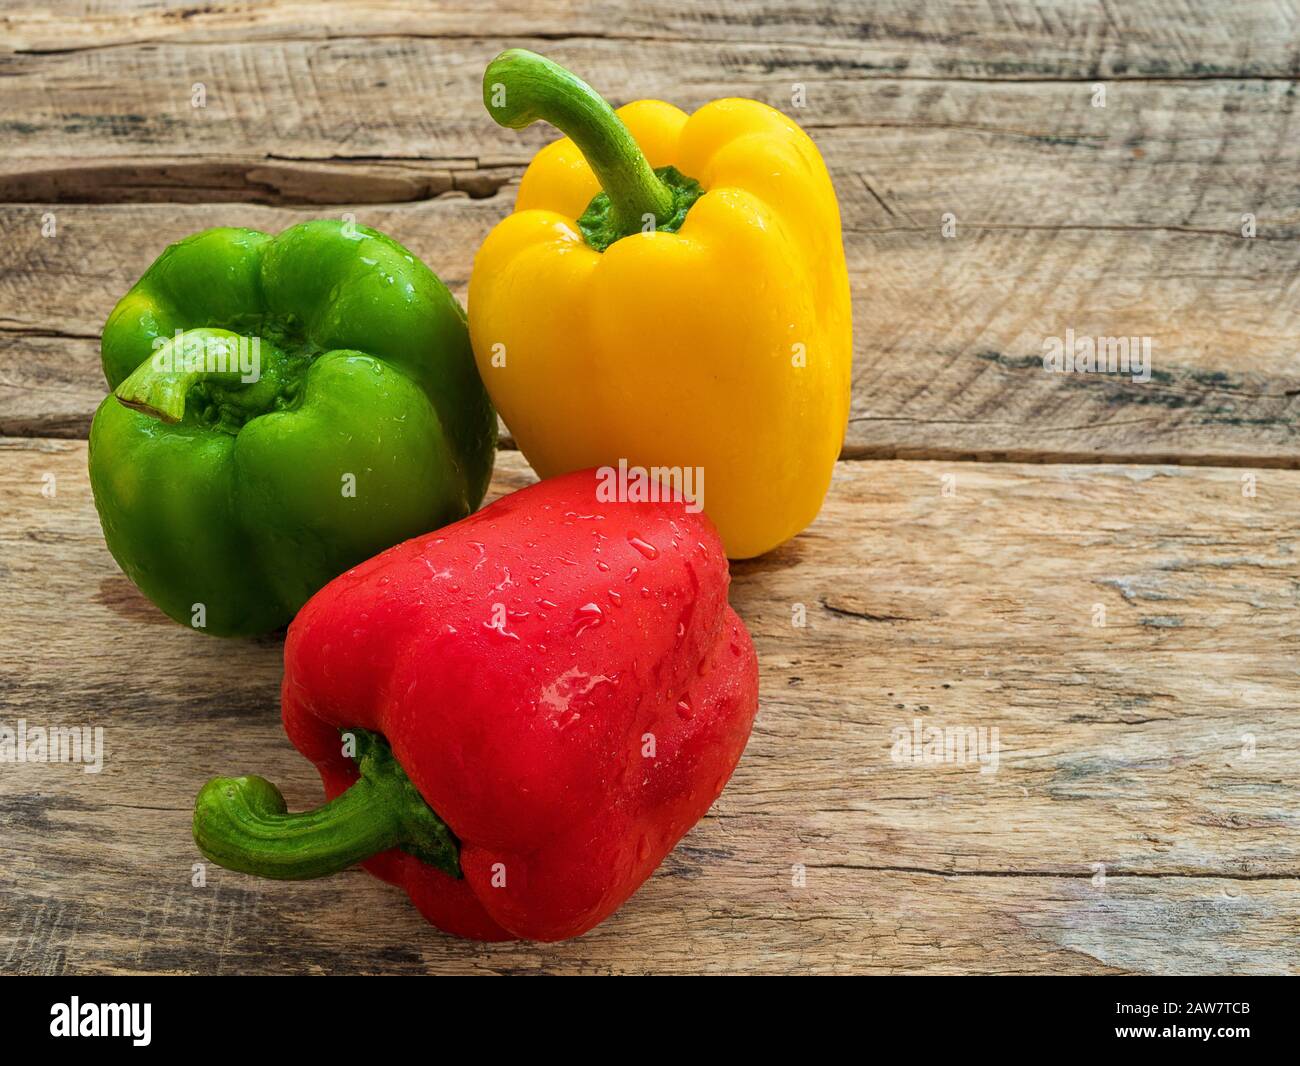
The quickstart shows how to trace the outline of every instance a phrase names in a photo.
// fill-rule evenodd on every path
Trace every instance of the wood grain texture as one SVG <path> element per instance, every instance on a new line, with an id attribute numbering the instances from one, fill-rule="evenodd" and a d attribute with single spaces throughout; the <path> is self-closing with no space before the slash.
<path id="1" fill-rule="evenodd" d="M 1108 77 L 1142 79 L 1181 77 L 1295 76 L 1300 70 L 1290 33 L 1295 15 L 1292 4 L 1275 0 L 1234 0 L 1229 18 L 1218 0 L 1159 0 L 1139 5 L 1100 5 L 1080 0 L 1002 0 L 998 4 L 946 3 L 815 4 L 804 0 L 733 0 L 725 5 L 695 4 L 685 0 L 650 0 L 630 7 L 617 0 L 502 0 L 489 6 L 460 0 L 372 0 L 344 5 L 316 0 L 262 0 L 255 5 L 217 0 L 202 5 L 160 4 L 153 0 L 119 0 L 107 5 L 86 0 L 15 0 L 0 17 L 6 48 L 20 54 L 56 54 L 126 45 L 387 37 L 460 39 L 490 36 L 531 36 L 543 39 L 597 39 L 634 44 L 699 42 L 730 49 L 815 46 L 851 57 L 861 72 L 936 78 L 1030 79 Z"/>
<path id="2" fill-rule="evenodd" d="M 14 0 L 0 16 L 0 439 L 0 479 L 0 723 L 103 726 L 108 756 L 99 775 L 68 765 L 0 763 L 0 973 L 687 973 L 1292 973 L 1300 971 L 1300 721 L 1300 311 L 1300 142 L 1295 135 L 1300 19 L 1292 0 L 1002 1 L 995 3 L 616 0 L 158 2 L 154 0 Z M 474 945 L 438 935 L 397 891 L 356 870 L 315 884 L 269 884 L 211 867 L 195 888 L 189 805 L 213 773 L 260 772 L 281 784 L 294 810 L 319 802 L 319 779 L 282 736 L 277 710 L 281 641 L 219 642 L 170 623 L 119 572 L 103 545 L 86 480 L 84 436 L 104 392 L 97 342 L 107 312 L 167 243 L 213 224 L 279 230 L 302 219 L 347 213 L 404 241 L 464 298 L 474 249 L 511 207 L 521 170 L 551 130 L 501 131 L 479 103 L 482 66 L 504 46 L 532 47 L 574 67 L 617 102 L 657 96 L 691 109 L 722 95 L 754 96 L 788 112 L 816 138 L 838 190 L 854 299 L 854 397 L 843 461 L 817 524 L 766 558 L 733 566 L 732 598 L 759 647 L 763 698 L 751 745 L 721 800 L 623 910 L 588 936 L 562 945 Z M 1044 373 L 1043 341 L 1071 329 L 1079 336 L 1150 336 L 1152 380 Z M 915 724 L 998 733 L 997 761 L 905 762 L 896 745 Z M 500 453 L 494 495 L 533 480 L 519 454 Z"/>
<path id="3" fill-rule="evenodd" d="M 341 26 L 332 6 L 311 3 L 164 9 L 150 5 L 20 7 L 3 17 L 8 50 L 0 49 L 0 124 L 13 146 L 0 165 L 0 225 L 12 239 L 0 248 L 0 433 L 83 437 L 102 391 L 94 341 L 111 306 L 168 241 L 209 224 L 250 224 L 274 230 L 305 217 L 349 211 L 408 242 L 462 293 L 474 247 L 512 205 L 515 179 L 550 130 L 500 131 L 480 106 L 482 65 L 504 44 L 533 45 L 576 67 L 617 101 L 655 95 L 692 108 L 723 94 L 750 95 L 789 111 L 818 139 L 840 196 L 855 303 L 855 394 L 844 458 L 909 457 L 1300 465 L 1300 212 L 1300 143 L 1292 129 L 1300 48 L 1287 4 L 1236 4 L 1230 19 L 1211 3 L 1115 10 L 1092 3 L 876 6 L 757 3 L 720 7 L 661 2 L 613 20 L 608 5 L 526 4 L 497 9 L 403 4 L 351 4 Z M 1043 342 L 1069 329 L 1081 336 L 1151 337 L 1153 380 L 1044 373 Z M 1107 82 L 1106 107 L 1092 106 L 1095 81 Z M 206 108 L 190 106 L 194 83 L 206 86 Z M 792 107 L 793 85 L 806 87 L 806 107 Z M 1243 215 L 1255 216 L 1256 237 L 1242 237 Z M 956 236 L 940 235 L 945 214 L 956 219 Z M 49 212 L 60 235 L 41 236 Z"/>
<path id="4" fill-rule="evenodd" d="M 889 230 L 864 236 L 871 251 L 850 251 L 855 310 L 854 398 L 844 458 L 908 457 L 1114 460 L 1135 456 L 1153 461 L 1294 466 L 1300 456 L 1300 321 L 1294 300 L 1294 244 L 1218 237 L 1217 267 L 1188 278 L 1186 260 L 1215 237 L 1168 233 L 1134 236 L 1107 232 L 1025 232 L 1016 236 L 972 227 L 960 241 Z M 0 207 L 12 239 L 0 292 L 0 431 L 14 435 L 84 437 L 104 391 L 97 332 L 114 303 L 164 244 L 212 224 L 247 225 L 274 230 L 323 212 L 265 206 L 133 205 L 59 208 L 54 239 L 41 236 L 41 208 Z M 500 216 L 498 201 L 440 200 L 418 204 L 358 206 L 350 210 L 363 223 L 396 233 L 464 298 L 474 248 Z M 1047 374 L 1042 367 L 1043 340 L 1070 330 L 1081 336 L 1151 336 L 1152 381 L 1138 384 L 1123 376 Z"/>
<path id="5" fill-rule="evenodd" d="M 0 724 L 103 725 L 108 756 L 99 775 L 68 765 L 0 764 L 0 969 L 4 972 L 877 972 L 1280 973 L 1300 970 L 1299 724 L 1293 714 L 1300 685 L 1300 472 L 1203 468 L 902 462 L 840 463 L 824 513 L 804 535 L 763 559 L 734 566 L 733 601 L 753 632 L 762 664 L 762 701 L 753 739 L 725 795 L 630 903 L 593 933 L 569 944 L 482 946 L 450 940 L 423 924 L 401 893 L 355 871 L 313 884 L 264 883 L 209 866 L 206 887 L 191 887 L 190 803 L 199 783 L 215 773 L 258 771 L 282 784 L 292 809 L 317 802 L 320 783 L 283 737 L 276 712 L 280 641 L 220 642 L 166 621 L 119 573 L 102 544 L 85 474 L 84 442 L 10 439 L 0 443 Z M 895 730 L 926 726 L 998 729 L 997 770 L 956 762 L 915 765 L 894 759 Z M 500 454 L 493 494 L 520 487 L 533 479 L 517 453 Z"/>

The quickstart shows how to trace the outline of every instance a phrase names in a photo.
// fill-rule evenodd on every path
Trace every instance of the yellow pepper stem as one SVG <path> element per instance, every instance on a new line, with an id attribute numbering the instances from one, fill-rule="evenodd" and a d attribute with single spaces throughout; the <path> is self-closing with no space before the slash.
<path id="1" fill-rule="evenodd" d="M 484 103 L 496 123 L 519 130 L 541 119 L 553 124 L 579 147 L 608 197 L 613 241 L 645 229 L 650 216 L 656 228 L 672 219 L 678 208 L 673 189 L 656 175 L 626 126 L 598 93 L 569 70 L 529 50 L 513 49 L 501 53 L 486 67 L 483 84 Z"/>

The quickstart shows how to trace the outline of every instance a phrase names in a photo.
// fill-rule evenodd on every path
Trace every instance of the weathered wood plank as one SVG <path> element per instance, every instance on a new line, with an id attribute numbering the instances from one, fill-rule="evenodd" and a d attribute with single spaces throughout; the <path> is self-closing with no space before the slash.
<path id="1" fill-rule="evenodd" d="M 1300 142 L 1288 135 L 1296 90 L 1275 65 L 1259 76 L 1161 58 L 1191 81 L 1114 81 L 1105 108 L 1093 107 L 1090 81 L 1021 81 L 1006 71 L 1040 25 L 1073 18 L 1098 27 L 1103 51 L 1116 45 L 1102 16 L 1060 5 L 1031 20 L 1017 10 L 916 16 L 910 5 L 858 27 L 864 39 L 930 57 L 933 49 L 994 56 L 1004 73 L 980 82 L 969 72 L 934 81 L 863 69 L 860 42 L 836 19 L 750 5 L 725 18 L 782 17 L 826 35 L 777 46 L 751 26 L 738 56 L 695 34 L 648 42 L 631 62 L 626 41 L 595 35 L 539 43 L 620 99 L 659 94 L 690 108 L 724 92 L 752 95 L 793 111 L 817 137 L 839 188 L 855 298 L 857 376 L 845 457 L 1093 458 L 1296 466 L 1300 461 L 1300 322 L 1296 305 Z M 0 199 L 29 204 L 0 209 L 0 410 L 0 433 L 84 436 L 101 389 L 93 341 L 110 306 L 167 241 L 206 225 L 237 222 L 275 229 L 305 216 L 348 209 L 402 237 L 459 287 L 481 236 L 510 208 L 512 180 L 550 132 L 538 127 L 517 135 L 494 127 L 478 102 L 481 66 L 503 39 L 476 35 L 477 13 L 454 13 L 461 30 L 397 31 L 408 7 L 362 5 L 347 40 L 281 39 L 298 25 L 325 26 L 318 5 L 272 5 L 256 17 L 216 4 L 182 20 L 147 6 L 115 45 L 29 55 L 33 37 L 86 13 L 74 3 L 51 15 L 10 15 L 19 51 L 0 53 L 0 126 L 13 133 L 13 149 L 0 164 Z M 1042 373 L 1043 342 L 1070 329 L 1082 336 L 1152 338 L 1154 381 Z M 1246 5 L 1228 30 L 1198 9 L 1169 46 L 1250 33 L 1280 15 L 1272 5 Z M 1127 13 L 1125 47 L 1160 54 L 1161 25 Z M 516 13 L 537 33 L 557 33 L 551 20 L 601 16 L 564 7 Z M 1005 36 L 940 23 L 965 18 L 1009 19 Z M 56 240 L 41 236 L 40 221 L 51 210 L 62 231 Z M 190 107 L 190 85 L 208 86 L 207 108 Z M 794 83 L 808 86 L 807 108 L 790 108 Z M 76 201 L 144 201 L 97 211 Z M 1061 56 L 1089 54 L 1085 32 Z M 1258 237 L 1241 237 L 1243 215 L 1254 215 Z M 957 236 L 944 239 L 940 220 L 951 214 Z M 310 208 L 266 213 L 252 203 Z M 1255 54 L 1224 45 L 1215 56 Z"/>
<path id="2" fill-rule="evenodd" d="M 776 43 L 791 50 L 810 44 L 849 53 L 863 77 L 879 73 L 926 78 L 1042 79 L 1055 78 L 1280 77 L 1298 73 L 1294 10 L 1273 0 L 1235 0 L 1229 17 L 1217 0 L 1165 0 L 1137 5 L 1096 4 L 1087 0 L 1004 0 L 996 4 L 826 4 L 808 0 L 730 0 L 726 5 L 698 5 L 685 0 L 650 0 L 630 7 L 616 0 L 505 0 L 490 6 L 448 1 L 434 6 L 415 0 L 372 0 L 348 4 L 343 17 L 338 5 L 318 0 L 263 0 L 254 6 L 217 0 L 201 6 L 160 4 L 153 0 L 119 0 L 108 7 L 85 0 L 17 0 L 0 17 L 0 48 L 22 53 L 53 53 L 145 43 L 227 42 L 384 37 L 463 39 L 469 37 L 593 38 L 628 43 L 704 42 L 742 55 L 746 46 Z"/>
<path id="3" fill-rule="evenodd" d="M 766 558 L 734 567 L 733 601 L 755 634 L 764 688 L 755 737 L 721 802 L 620 914 L 588 937 L 559 947 L 479 947 L 450 940 L 425 927 L 399 894 L 356 872 L 316 884 L 265 884 L 209 867 L 207 888 L 192 888 L 188 806 L 199 783 L 213 773 L 255 769 L 283 784 L 291 807 L 314 803 L 320 786 L 283 737 L 276 712 L 279 641 L 220 642 L 166 622 L 118 572 L 103 547 L 86 483 L 84 442 L 12 439 L 0 445 L 0 720 L 105 726 L 108 755 L 100 775 L 63 765 L 1 764 L 0 969 L 10 972 L 734 971 L 1287 972 L 1296 970 L 1300 880 L 1296 612 L 1300 602 L 1300 472 L 1179 467 L 1036 466 L 893 462 L 840 464 L 824 514 L 807 533 Z M 893 745 L 918 717 L 928 726 L 998 729 L 997 770 L 969 761 L 919 765 L 896 760 Z M 532 476 L 516 454 L 501 454 L 494 492 L 521 486 Z M 795 865 L 806 867 L 806 886 L 791 885 Z"/>
<path id="4" fill-rule="evenodd" d="M 855 314 L 854 400 L 844 456 L 1120 460 L 1296 465 L 1300 460 L 1300 335 L 1296 242 L 1152 229 L 1037 228 L 959 223 L 955 239 L 908 226 L 875 228 L 852 219 L 846 232 Z M 9 237 L 0 254 L 0 433 L 84 437 L 103 389 L 97 335 L 111 307 L 167 243 L 210 225 L 247 225 L 272 231 L 334 210 L 231 205 L 0 206 L 0 227 Z M 474 249 L 509 207 L 509 193 L 491 199 L 355 206 L 349 209 L 360 221 L 399 236 L 464 298 Z M 1080 336 L 1146 336 L 1152 339 L 1152 379 L 1144 384 L 1116 375 L 1048 374 L 1041 368 L 1044 338 L 1063 337 L 1068 328 Z M 50 217 L 55 235 L 42 235 Z"/>
<path id="5" fill-rule="evenodd" d="M 1255 212 L 1267 230 L 1296 234 L 1294 165 L 1300 149 L 1287 131 L 1296 98 L 1294 82 L 1270 79 L 1202 79 L 1108 84 L 1104 107 L 1095 106 L 1092 82 L 865 79 L 853 61 L 828 59 L 827 53 L 854 56 L 853 42 L 814 47 L 754 45 L 749 62 L 731 62 L 709 41 L 654 42 L 630 55 L 625 41 L 529 42 L 578 70 L 616 102 L 657 96 L 690 110 L 722 95 L 752 96 L 789 112 L 815 134 L 843 196 L 860 201 L 875 224 L 934 224 L 945 210 L 974 222 L 1179 226 L 1238 232 L 1242 211 Z M 472 194 L 486 194 L 555 134 L 543 125 L 516 133 L 496 128 L 480 104 L 484 64 L 510 40 L 490 37 L 454 41 L 411 38 L 125 47 L 44 55 L 0 54 L 0 128 L 13 139 L 0 167 L 0 201 L 39 202 L 118 199 L 340 203 L 422 198 L 464 181 Z M 204 107 L 192 107 L 192 86 L 204 85 Z M 795 106 L 793 86 L 803 86 L 802 106 Z"/>

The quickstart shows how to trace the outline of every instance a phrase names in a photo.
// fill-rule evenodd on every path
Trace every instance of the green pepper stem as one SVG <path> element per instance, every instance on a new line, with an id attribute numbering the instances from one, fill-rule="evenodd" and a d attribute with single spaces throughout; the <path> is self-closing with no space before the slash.
<path id="1" fill-rule="evenodd" d="M 675 208 L 672 192 L 655 174 L 632 135 L 607 102 L 585 82 L 565 68 L 529 50 L 513 49 L 503 52 L 489 64 L 484 74 L 483 95 L 485 106 L 498 124 L 519 130 L 541 119 L 557 127 L 578 146 L 609 198 L 613 222 L 619 238 L 643 229 L 646 215 L 653 216 L 657 225 L 672 217 Z"/>
<path id="2" fill-rule="evenodd" d="M 240 366 L 240 346 L 248 344 L 248 339 L 230 331 L 212 328 L 187 330 L 170 339 L 143 362 L 114 390 L 114 396 L 123 405 L 169 423 L 179 423 L 184 415 L 186 398 L 190 390 L 201 381 L 218 381 L 234 385 L 248 382 Z"/>
<path id="3" fill-rule="evenodd" d="M 311 811 L 289 814 L 281 791 L 262 777 L 216 778 L 208 782 L 197 796 L 193 825 L 194 840 L 205 857 L 223 867 L 272 879 L 297 880 L 327 876 L 384 851 L 399 847 L 454 877 L 460 877 L 458 844 L 448 828 L 426 804 L 381 737 L 354 729 L 360 772 L 358 780 L 338 797 Z"/>

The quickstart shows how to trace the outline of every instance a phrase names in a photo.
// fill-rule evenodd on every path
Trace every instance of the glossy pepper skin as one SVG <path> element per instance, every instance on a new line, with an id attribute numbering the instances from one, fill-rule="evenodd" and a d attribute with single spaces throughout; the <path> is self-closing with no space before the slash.
<path id="1" fill-rule="evenodd" d="M 294 226 L 275 237 L 248 229 L 219 228 L 197 233 L 167 248 L 111 313 L 102 337 L 103 368 L 112 393 L 96 411 L 89 443 L 90 478 L 107 545 L 126 574 L 170 617 L 218 636 L 253 635 L 283 627 L 311 594 L 340 572 L 395 543 L 461 518 L 479 505 L 490 476 L 495 449 L 496 417 L 474 367 L 463 309 L 430 269 L 396 241 L 365 227 L 324 219 Z M 236 344 L 242 337 L 258 339 L 258 380 L 207 364 L 189 372 L 182 357 L 218 340 Z"/>
<path id="2" fill-rule="evenodd" d="M 455 935 L 485 940 L 517 938 L 548 941 L 577 936 L 601 922 L 628 898 L 720 794 L 743 751 L 757 706 L 757 664 L 749 635 L 727 601 L 729 569 L 713 524 L 677 503 L 599 503 L 594 471 L 544 481 L 505 497 L 452 527 L 401 544 L 339 577 L 310 600 L 288 630 L 282 702 L 284 727 L 295 747 L 317 765 L 331 802 L 314 812 L 288 815 L 276 789 L 260 778 L 216 779 L 205 787 L 196 805 L 195 838 L 203 852 L 221 865 L 282 879 L 318 876 L 394 844 L 365 864 L 373 874 L 403 887 L 428 921 Z M 339 739 L 358 730 L 364 739 L 361 774 Z M 423 801 L 401 801 L 402 769 Z"/>
<path id="3" fill-rule="evenodd" d="M 733 559 L 759 555 L 801 531 L 819 512 L 842 443 L 850 400 L 851 310 L 838 207 L 831 182 L 815 144 L 794 122 L 761 102 L 719 99 L 688 115 L 665 101 L 643 100 L 613 111 L 583 81 L 539 56 L 514 49 L 495 59 L 484 76 L 484 102 L 495 121 L 516 129 L 545 118 L 570 136 L 540 150 L 523 176 L 514 211 L 488 237 L 476 257 L 469 292 L 470 329 L 481 375 L 520 448 L 542 477 L 590 466 L 629 464 L 704 469 L 703 503 Z"/>

